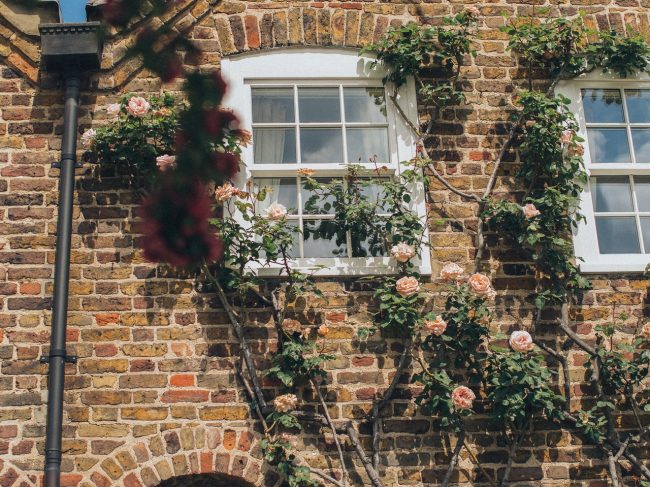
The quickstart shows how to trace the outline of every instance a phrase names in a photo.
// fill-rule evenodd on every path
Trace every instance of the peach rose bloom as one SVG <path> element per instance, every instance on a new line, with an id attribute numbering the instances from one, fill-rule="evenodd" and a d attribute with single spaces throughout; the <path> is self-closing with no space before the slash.
<path id="1" fill-rule="evenodd" d="M 281 326 L 284 331 L 289 334 L 302 332 L 302 326 L 300 322 L 294 319 L 284 319 Z"/>
<path id="2" fill-rule="evenodd" d="M 471 408 L 476 397 L 472 390 L 465 386 L 458 386 L 452 391 L 451 397 L 454 407 L 459 410 L 462 409 L 469 409 Z"/>
<path id="3" fill-rule="evenodd" d="M 134 96 L 129 99 L 127 106 L 127 112 L 131 115 L 135 117 L 142 117 L 146 115 L 149 111 L 151 107 L 148 101 L 141 97 Z"/>
<path id="4" fill-rule="evenodd" d="M 511 335 L 509 340 L 509 344 L 512 349 L 517 352 L 527 352 L 532 351 L 534 347 L 533 340 L 530 334 L 526 331 L 514 331 Z"/>
<path id="5" fill-rule="evenodd" d="M 480 12 L 478 8 L 474 6 L 468 6 L 465 10 L 470 16 L 474 17 L 478 17 L 480 14 Z"/>
<path id="6" fill-rule="evenodd" d="M 108 105 L 107 109 L 107 113 L 112 116 L 118 116 L 121 111 L 121 104 L 117 103 L 112 104 Z"/>
<path id="7" fill-rule="evenodd" d="M 430 332 L 433 335 L 437 336 L 441 336 L 445 332 L 447 327 L 447 323 L 443 320 L 441 316 L 436 316 L 435 320 L 431 321 L 432 320 L 426 321 L 424 323 L 426 330 Z"/>
<path id="8" fill-rule="evenodd" d="M 447 281 L 454 281 L 459 279 L 463 275 L 464 271 L 462 267 L 455 263 L 447 263 L 442 269 L 440 273 L 441 278 Z"/>
<path id="9" fill-rule="evenodd" d="M 585 151 L 583 146 L 582 145 L 578 145 L 570 148 L 568 152 L 570 156 L 583 156 Z"/>
<path id="10" fill-rule="evenodd" d="M 215 189 L 215 197 L 218 201 L 223 202 L 238 194 L 239 190 L 231 185 L 227 183 L 225 185 L 219 186 Z"/>
<path id="11" fill-rule="evenodd" d="M 161 172 L 164 172 L 174 168 L 175 166 L 176 157 L 169 155 L 165 154 L 156 158 L 156 164 Z"/>
<path id="12" fill-rule="evenodd" d="M 330 331 L 328 326 L 326 325 L 320 325 L 317 330 L 317 334 L 322 337 L 325 337 L 329 332 Z"/>
<path id="13" fill-rule="evenodd" d="M 312 169 L 306 168 L 302 168 L 297 170 L 297 174 L 304 176 L 309 176 L 307 177 L 314 175 L 316 171 Z"/>
<path id="14" fill-rule="evenodd" d="M 399 262 L 404 263 L 406 262 L 415 256 L 415 251 L 413 247 L 403 242 L 402 242 L 392 247 L 391 251 L 391 255 Z"/>
<path id="15" fill-rule="evenodd" d="M 572 140 L 574 135 L 574 131 L 572 130 L 567 130 L 563 131 L 560 139 L 561 143 L 565 145 L 570 143 Z"/>
<path id="16" fill-rule="evenodd" d="M 296 396 L 293 394 L 287 394 L 278 396 L 274 399 L 274 403 L 275 409 L 279 412 L 289 412 L 295 409 L 298 401 Z"/>
<path id="17" fill-rule="evenodd" d="M 419 284 L 416 278 L 412 277 L 401 277 L 396 283 L 396 289 L 399 294 L 404 297 L 407 297 L 417 293 L 420 288 Z"/>
<path id="18" fill-rule="evenodd" d="M 650 340 L 650 322 L 649 322 L 645 324 L 642 329 L 642 335 L 648 340 Z"/>
<path id="19" fill-rule="evenodd" d="M 266 217 L 270 220 L 279 220 L 287 216 L 287 210 L 285 206 L 279 203 L 272 203 L 266 210 Z"/>
<path id="20" fill-rule="evenodd" d="M 82 146 L 85 148 L 90 148 L 92 145 L 94 141 L 94 137 L 95 137 L 97 133 L 94 129 L 89 129 L 84 132 L 81 137 Z"/>
<path id="21" fill-rule="evenodd" d="M 522 205 L 522 210 L 524 215 L 526 219 L 530 219 L 540 215 L 541 213 L 535 206 L 534 204 L 530 203 L 523 206 Z"/>
<path id="22" fill-rule="evenodd" d="M 491 289 L 491 283 L 490 279 L 486 275 L 479 273 L 475 273 L 468 278 L 468 283 L 473 291 L 478 294 L 487 294 Z"/>

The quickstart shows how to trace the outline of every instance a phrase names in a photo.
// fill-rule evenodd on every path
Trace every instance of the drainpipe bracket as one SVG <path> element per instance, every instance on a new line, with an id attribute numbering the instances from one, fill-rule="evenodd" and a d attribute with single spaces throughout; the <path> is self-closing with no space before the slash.
<path id="1" fill-rule="evenodd" d="M 61 165 L 61 161 L 55 161 L 51 163 L 51 167 L 55 169 L 60 169 L 62 164 Z M 83 168 L 83 163 L 79 162 L 75 162 L 75 167 L 76 169 Z"/>
<path id="2" fill-rule="evenodd" d="M 41 363 L 50 363 L 52 358 L 57 357 L 63 357 L 66 363 L 76 364 L 78 359 L 77 355 L 68 355 L 66 350 L 60 350 L 54 349 L 50 351 L 49 356 L 43 356 L 39 359 Z"/>

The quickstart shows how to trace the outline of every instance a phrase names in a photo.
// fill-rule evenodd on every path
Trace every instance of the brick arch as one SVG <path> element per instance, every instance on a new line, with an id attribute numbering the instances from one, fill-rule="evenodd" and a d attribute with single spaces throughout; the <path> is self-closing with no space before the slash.
<path id="1" fill-rule="evenodd" d="M 281 480 L 275 472 L 265 467 L 257 446 L 257 441 L 250 430 L 244 429 L 239 430 L 198 425 L 189 425 L 162 431 L 157 434 L 132 441 L 112 453 L 96 465 L 94 469 L 86 474 L 89 487 L 109 487 L 117 485 L 127 487 L 156 487 L 165 486 L 176 477 L 180 478 L 216 474 L 239 481 L 242 486 L 277 486 L 281 484 Z"/>
<path id="2" fill-rule="evenodd" d="M 236 12 L 232 12 L 233 6 L 226 2 L 215 9 L 216 14 L 214 20 L 219 43 L 220 55 L 229 55 L 258 50 L 295 46 L 328 46 L 357 48 L 379 40 L 384 36 L 391 25 L 397 27 L 414 17 L 404 17 L 404 5 L 363 5 L 359 3 L 338 3 L 316 8 L 312 5 L 307 6 L 289 7 L 270 11 L 253 9 Z"/>

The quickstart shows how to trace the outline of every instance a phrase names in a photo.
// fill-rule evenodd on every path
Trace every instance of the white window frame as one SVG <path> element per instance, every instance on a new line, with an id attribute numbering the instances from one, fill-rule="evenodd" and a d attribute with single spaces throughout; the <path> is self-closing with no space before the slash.
<path id="1" fill-rule="evenodd" d="M 575 115 L 579 126 L 578 135 L 583 138 L 585 168 L 589 177 L 618 175 L 627 176 L 650 175 L 650 164 L 630 163 L 591 163 L 585 116 L 581 98 L 581 89 L 650 89 L 650 75 L 643 73 L 631 78 L 621 78 L 611 73 L 604 73 L 599 70 L 581 76 L 575 79 L 560 82 L 555 91 L 571 100 L 570 109 Z M 581 212 L 587 220 L 579 223 L 574 235 L 574 246 L 576 257 L 583 260 L 578 261 L 581 273 L 630 273 L 643 272 L 650 261 L 650 254 L 599 254 L 595 217 L 589 182 L 583 190 L 581 198 Z M 630 151 L 634 150 L 630 140 Z"/>
<path id="2" fill-rule="evenodd" d="M 252 108 L 251 85 L 287 85 L 292 84 L 321 86 L 329 83 L 350 86 L 381 87 L 386 71 L 381 65 L 371 68 L 372 57 L 360 56 L 357 50 L 332 48 L 289 48 L 280 50 L 242 54 L 221 59 L 222 74 L 229 86 L 223 106 L 231 107 L 239 117 L 243 128 L 251 131 L 252 121 Z M 333 257 L 329 258 L 293 258 L 294 267 L 318 276 L 345 276 L 395 273 L 397 269 L 394 259 L 387 257 Z M 397 178 L 401 169 L 399 162 L 411 160 L 416 154 L 416 140 L 407 124 L 403 121 L 388 96 L 392 91 L 392 86 L 386 86 L 386 103 L 388 123 L 390 163 L 386 165 Z M 233 182 L 242 189 L 251 178 L 296 177 L 297 165 L 277 164 L 253 165 L 253 146 L 243 147 L 242 156 L 245 167 Z M 413 122 L 417 122 L 417 104 L 414 81 L 410 81 L 400 88 L 397 99 L 409 119 Z M 412 198 L 407 208 L 419 215 L 426 227 L 425 191 L 422 184 L 413 184 L 410 189 Z M 317 170 L 315 177 L 339 176 L 346 173 L 344 164 L 312 164 L 302 166 Z M 421 258 L 414 262 L 420 274 L 431 274 L 431 263 L 429 247 L 424 244 L 420 250 Z M 253 269 L 261 276 L 278 276 L 282 271 L 280 266 Z M 233 209 L 236 219 L 242 217 Z M 370 169 L 375 167 L 369 163 L 365 165 Z M 424 238 L 428 242 L 428 231 Z"/>

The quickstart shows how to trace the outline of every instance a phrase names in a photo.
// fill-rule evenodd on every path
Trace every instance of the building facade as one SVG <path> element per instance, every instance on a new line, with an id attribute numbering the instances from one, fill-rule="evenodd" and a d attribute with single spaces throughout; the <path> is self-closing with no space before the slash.
<path id="1" fill-rule="evenodd" d="M 147 263 L 138 247 L 135 222 L 138 198 L 94 163 L 77 171 L 68 326 L 69 351 L 79 359 L 66 367 L 62 486 L 278 486 L 281 478 L 261 458 L 258 426 L 232 367 L 239 351 L 227 317 L 211 295 L 197 290 L 193 279 Z M 411 22 L 439 25 L 443 17 L 473 5 L 479 8 L 477 54 L 463 72 L 470 106 L 445 111 L 428 144 L 446 177 L 462 190 L 479 193 L 487 186 L 509 117 L 514 89 L 524 83 L 516 57 L 507 51 L 505 34 L 499 29 L 509 18 L 530 16 L 545 6 L 553 16 L 584 14 L 587 25 L 622 32 L 629 26 L 645 33 L 650 27 L 649 0 L 493 1 L 476 3 L 457 1 L 289 1 L 179 0 L 164 19 L 146 19 L 142 22 L 166 22 L 188 35 L 204 53 L 191 62 L 207 69 L 222 67 L 231 84 L 230 103 L 257 134 L 244 154 L 250 175 L 288 189 L 297 176 L 281 168 L 282 163 L 310 162 L 318 171 L 335 150 L 348 163 L 375 153 L 387 166 L 415 156 L 415 144 L 394 114 L 377 115 L 371 108 L 359 108 L 356 93 L 381 88 L 381 72 L 359 63 L 358 49 L 383 37 L 389 29 Z M 48 367 L 39 361 L 48 349 L 56 233 L 57 170 L 50 165 L 59 157 L 63 110 L 61 80 L 41 69 L 37 21 L 10 2 L 0 2 L 0 383 L 0 487 L 41 485 Z M 644 275 L 650 244 L 650 80 L 646 74 L 624 81 L 605 74 L 557 87 L 571 99 L 586 139 L 586 162 L 594 181 L 585 195 L 587 221 L 576 237 L 576 252 L 593 287 L 573 309 L 571 318 L 577 334 L 591 340 L 596 326 L 618 321 L 621 335 L 634 336 L 647 320 L 649 279 Z M 337 356 L 328 366 L 333 419 L 360 418 L 369 412 L 374 396 L 391 382 L 400 348 L 375 336 L 365 344 L 356 339 L 356 330 L 372 321 L 372 293 L 354 278 L 369 271 L 373 262 L 346 264 L 331 258 L 317 284 L 327 299 L 314 298 L 302 318 L 308 324 L 328 324 L 327 347 Z M 380 468 L 385 485 L 440 485 L 453 447 L 436 420 L 421 414 L 411 400 L 417 386 L 404 380 L 384 419 Z M 511 485 L 608 486 L 606 462 L 594 447 L 555 427 L 540 427 L 512 464 Z M 133 33 L 130 29 L 107 37 L 100 71 L 89 76 L 82 89 L 81 130 L 107 122 L 107 107 L 126 93 L 151 94 L 180 91 L 180 84 L 163 85 L 135 59 L 125 58 Z M 430 278 L 429 290 L 440 289 L 439 270 L 447 261 L 470 267 L 475 255 L 476 208 L 434 182 L 414 205 L 429 205 L 437 219 L 430 224 L 431 253 L 419 269 Z M 488 263 L 497 293 L 495 330 L 505 332 L 530 320 L 534 311 L 526 299 L 532 283 L 514 252 L 493 250 Z M 504 445 L 496 443 L 488 423 L 477 421 L 470 427 L 482 465 L 496 478 L 503 470 Z M 299 450 L 303 462 L 325 471 L 338 461 L 330 436 L 325 443 L 318 431 L 306 430 Z M 273 347 L 271 316 L 265 309 L 247 313 L 247 333 L 259 360 Z M 453 482 L 488 485 L 468 456 L 462 455 Z M 349 444 L 345 453 L 358 485 L 371 485 Z M 428 113 L 408 86 L 403 95 L 413 120 Z M 497 192 L 514 194 L 511 160 L 497 179 Z M 299 243 L 299 258 L 319 260 L 324 249 Z M 568 356 L 578 381 L 585 355 L 576 350 Z M 271 398 L 279 389 L 271 383 L 265 385 Z M 370 445 L 368 431 L 360 430 L 363 444 Z M 332 119 L 327 113 L 334 103 L 339 109 Z M 307 214 L 295 218 L 307 226 Z"/>

